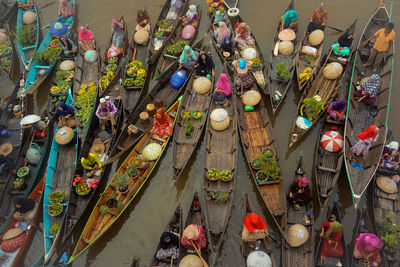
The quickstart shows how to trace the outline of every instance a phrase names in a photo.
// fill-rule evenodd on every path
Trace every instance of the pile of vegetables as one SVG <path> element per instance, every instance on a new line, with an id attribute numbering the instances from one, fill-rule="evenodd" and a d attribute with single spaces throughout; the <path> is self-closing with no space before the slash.
<path id="1" fill-rule="evenodd" d="M 144 67 L 142 62 L 135 60 L 130 62 L 127 66 L 127 70 L 126 72 L 129 77 L 130 78 L 125 79 L 124 84 L 124 86 L 131 86 L 133 85 L 140 86 L 144 84 L 146 74 L 146 70 Z"/>
<path id="2" fill-rule="evenodd" d="M 207 200 L 213 200 L 215 204 L 222 203 L 223 203 L 229 200 L 230 198 L 230 197 L 229 193 L 221 191 L 209 191 L 207 195 Z"/>
<path id="3" fill-rule="evenodd" d="M 22 178 L 16 178 L 13 183 L 14 188 L 17 189 L 21 188 L 24 184 L 24 179 Z"/>
<path id="4" fill-rule="evenodd" d="M 194 110 L 192 113 L 192 117 L 195 119 L 200 119 L 202 116 L 202 112 L 199 110 Z"/>
<path id="5" fill-rule="evenodd" d="M 159 28 L 158 27 L 158 31 L 163 32 L 165 31 L 168 32 L 172 30 L 171 26 L 172 24 L 172 22 L 167 20 L 159 20 L 161 21 L 157 21 L 157 23 L 156 23 Z"/>
<path id="6" fill-rule="evenodd" d="M 224 170 L 220 172 L 220 176 L 219 176 L 221 180 L 227 182 L 231 181 L 233 176 L 231 171 L 229 170 Z"/>
<path id="7" fill-rule="evenodd" d="M 54 204 L 48 205 L 48 213 L 52 216 L 57 216 L 61 214 L 63 210 L 63 205 L 59 203 Z"/>
<path id="8" fill-rule="evenodd" d="M 0 64 L 3 69 L 5 69 L 8 73 L 10 70 L 11 64 L 11 60 L 9 59 L 3 59 L 5 60 L 1 60 Z"/>
<path id="9" fill-rule="evenodd" d="M 11 53 L 12 51 L 11 45 L 10 42 L 5 42 L 5 43 L 0 45 L 0 57 L 5 56 Z"/>
<path id="10" fill-rule="evenodd" d="M 65 193 L 61 191 L 53 191 L 55 192 L 51 192 L 48 196 L 51 203 L 59 203 L 63 201 L 64 199 L 64 197 Z"/>
<path id="11" fill-rule="evenodd" d="M 209 169 L 207 173 L 207 176 L 209 180 L 214 181 L 218 180 L 219 176 L 219 171 L 217 169 L 213 168 L 211 169 Z"/>
<path id="12" fill-rule="evenodd" d="M 25 166 L 26 167 L 20 167 L 22 168 L 18 169 L 17 176 L 20 177 L 25 177 L 29 172 L 29 168 Z"/>
<path id="13" fill-rule="evenodd" d="M 109 70 L 105 76 L 104 74 L 100 80 L 100 87 L 103 89 L 108 88 L 106 87 L 110 84 L 114 77 L 114 73 L 110 71 Z"/>
<path id="14" fill-rule="evenodd" d="M 91 83 L 82 85 L 80 90 L 79 90 L 75 100 L 75 106 L 80 110 L 74 114 L 80 121 L 83 124 L 87 123 L 93 109 L 96 100 L 97 94 L 97 87 L 92 81 Z"/>
<path id="15" fill-rule="evenodd" d="M 70 83 L 74 76 L 74 70 L 67 71 L 65 70 L 57 70 L 56 72 L 55 81 L 57 85 L 60 81 L 64 81 L 65 82 Z"/>
<path id="16" fill-rule="evenodd" d="M 49 231 L 51 235 L 55 236 L 58 232 L 60 227 L 58 223 L 56 223 L 52 225 Z"/>
<path id="17" fill-rule="evenodd" d="M 84 196 L 88 194 L 89 194 L 89 193 L 91 189 L 87 183 L 85 182 L 81 183 L 80 183 L 76 185 L 76 191 L 78 195 Z"/>
<path id="18" fill-rule="evenodd" d="M 168 54 L 174 55 L 176 56 L 181 54 L 183 50 L 186 45 L 186 42 L 184 41 L 178 41 L 180 42 L 170 44 L 167 46 L 167 50 Z"/>
<path id="19" fill-rule="evenodd" d="M 118 67 L 115 63 L 110 63 L 112 64 L 108 64 L 106 67 L 106 71 L 108 72 L 110 71 L 114 73 Z"/>

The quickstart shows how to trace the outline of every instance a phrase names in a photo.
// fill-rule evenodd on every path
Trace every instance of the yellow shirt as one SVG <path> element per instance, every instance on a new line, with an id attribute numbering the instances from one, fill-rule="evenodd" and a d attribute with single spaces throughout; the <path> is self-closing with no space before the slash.
<path id="1" fill-rule="evenodd" d="M 387 50 L 389 45 L 390 41 L 393 41 L 395 37 L 395 33 L 392 29 L 391 31 L 387 36 L 385 33 L 385 29 L 383 28 L 379 30 L 373 35 L 377 38 L 373 47 L 378 51 L 383 52 Z"/>
<path id="2" fill-rule="evenodd" d="M 101 169 L 102 165 L 102 164 L 98 157 L 95 154 L 89 153 L 89 159 L 85 159 L 83 156 L 81 159 L 81 163 L 83 168 L 90 170 L 92 170 L 94 165 L 97 164 Z"/>

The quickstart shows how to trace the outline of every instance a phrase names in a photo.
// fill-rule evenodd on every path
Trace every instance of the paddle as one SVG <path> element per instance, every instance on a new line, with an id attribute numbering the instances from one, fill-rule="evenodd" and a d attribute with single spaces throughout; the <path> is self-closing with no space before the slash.
<path id="1" fill-rule="evenodd" d="M 333 27 L 332 27 L 328 25 L 324 26 L 326 27 L 336 31 L 343 32 L 345 32 L 343 30 Z"/>
<path id="2" fill-rule="evenodd" d="M 190 240 L 191 243 L 194 248 L 195 248 L 196 252 L 200 258 L 202 262 L 204 267 L 208 267 L 208 265 L 204 259 L 203 259 L 199 250 L 193 241 L 194 240 Z"/>

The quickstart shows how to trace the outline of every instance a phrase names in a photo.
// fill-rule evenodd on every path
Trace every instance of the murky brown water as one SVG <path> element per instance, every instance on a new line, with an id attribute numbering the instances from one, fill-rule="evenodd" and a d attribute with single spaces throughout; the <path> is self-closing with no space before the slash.
<path id="1" fill-rule="evenodd" d="M 171 187 L 171 166 L 172 148 L 168 149 L 146 185 L 141 192 L 115 225 L 93 246 L 73 263 L 73 266 L 130 266 L 134 255 L 140 256 L 141 266 L 148 266 L 158 242 L 159 237 L 177 204 L 181 202 L 185 217 L 194 191 L 201 191 L 203 145 L 201 145 L 178 184 Z M 122 14 L 126 19 L 130 36 L 136 24 L 136 12 L 138 8 L 147 7 L 153 23 L 157 18 L 163 4 L 164 0 L 144 0 L 114 1 L 99 0 L 93 1 L 77 1 L 77 15 L 76 26 L 88 24 L 94 33 L 98 44 L 103 51 L 110 35 L 110 22 L 113 17 L 119 18 Z M 238 161 L 238 183 L 233 207 L 218 266 L 240 266 L 244 264 L 240 251 L 240 245 L 242 194 L 248 193 L 258 212 L 264 215 L 267 219 L 271 232 L 277 234 L 261 199 L 257 194 L 244 160 L 244 154 L 240 153 Z M 281 163 L 286 184 L 290 184 L 294 167 L 300 151 L 304 152 L 308 173 L 312 174 L 313 155 L 319 127 L 314 127 L 302 142 L 292 150 L 288 150 L 289 132 L 300 96 L 294 87 L 289 92 L 279 112 L 272 119 L 278 144 Z M 242 0 L 239 4 L 241 16 L 251 27 L 262 49 L 264 58 L 268 59 L 277 22 L 290 1 L 262 0 Z M 359 35 L 378 3 L 378 0 L 336 0 L 326 2 L 326 8 L 329 14 L 328 25 L 342 29 L 351 24 L 355 17 L 358 17 L 357 31 Z M 349 249 L 357 212 L 352 207 L 350 191 L 344 172 L 339 181 L 339 198 L 344 224 L 344 235 Z M 398 77 L 399 71 L 395 66 L 389 125 L 393 130 L 395 137 L 399 137 L 400 126 L 396 124 L 396 116 L 400 110 L 400 92 L 396 89 L 400 84 Z M 299 33 L 303 32 L 312 11 L 318 4 L 317 0 L 298 1 L 294 2 L 299 15 Z M 38 2 L 42 27 L 55 19 L 58 5 L 57 1 L 42 0 Z M 27 266 L 42 252 L 42 238 L 39 233 L 35 237 L 33 244 L 28 252 L 25 264 Z M 40 110 L 47 102 L 48 86 L 44 85 L 36 98 Z M 396 25 L 395 30 L 400 28 L 400 4 L 396 2 L 393 11 L 393 21 Z M 328 210 L 315 210 L 316 221 L 315 228 L 319 227 L 322 221 L 326 217 Z M 339 36 L 337 32 L 327 29 L 326 34 L 326 44 L 332 43 Z M 207 17 L 203 16 L 199 36 L 203 35 L 207 28 Z M 280 250 L 277 244 L 275 258 L 279 262 Z M 400 62 L 400 56 L 396 55 L 396 65 Z M 220 59 L 215 56 L 214 61 L 220 65 Z M 201 1 L 205 11 L 205 1 Z M 151 82 L 149 89 L 156 83 Z M 315 208 L 320 209 L 315 202 Z M 387 8 L 391 7 L 388 1 Z M 328 50 L 327 44 L 324 52 Z"/>

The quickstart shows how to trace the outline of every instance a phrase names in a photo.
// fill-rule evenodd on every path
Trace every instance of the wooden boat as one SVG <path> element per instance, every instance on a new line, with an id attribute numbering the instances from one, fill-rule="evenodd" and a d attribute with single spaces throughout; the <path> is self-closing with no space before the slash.
<path id="1" fill-rule="evenodd" d="M 126 55 L 128 50 L 129 40 L 127 26 L 123 17 L 121 17 L 120 20 L 124 26 L 124 42 L 121 48 L 121 53 L 117 57 L 117 61 L 113 63 L 117 65 L 117 69 L 114 71 L 111 79 L 108 77 L 107 64 L 110 63 L 110 59 L 108 59 L 107 54 L 108 51 L 112 44 L 113 33 L 111 36 L 104 52 L 103 61 L 101 68 L 101 74 L 102 76 L 99 83 L 100 91 L 99 96 L 103 97 L 107 95 L 116 97 L 122 94 L 120 86 L 115 86 L 119 79 L 121 70 L 124 64 Z M 103 84 L 103 79 L 109 81 Z"/>
<path id="2" fill-rule="evenodd" d="M 206 225 L 211 249 L 210 262 L 214 265 L 218 257 L 219 250 L 227 227 L 231 211 L 235 191 L 237 170 L 237 150 L 238 142 L 237 127 L 238 117 L 236 107 L 236 95 L 232 94 L 228 99 L 229 103 L 226 107 L 217 106 L 213 100 L 209 109 L 212 111 L 218 108 L 222 108 L 227 111 L 228 115 L 231 119 L 228 127 L 223 130 L 214 130 L 211 119 L 207 118 L 205 138 L 205 149 L 203 161 L 203 185 L 204 195 L 206 199 L 203 211 L 206 219 Z M 220 173 L 224 171 L 229 171 L 231 175 L 231 179 L 225 180 L 220 179 L 212 181 L 208 176 L 208 171 L 217 169 Z M 227 195 L 225 201 L 219 202 L 214 199 L 214 194 L 223 194 Z"/>
<path id="3" fill-rule="evenodd" d="M 340 57 L 333 53 L 331 48 L 325 60 L 321 67 L 319 68 L 315 77 L 308 88 L 304 91 L 297 108 L 297 113 L 291 129 L 289 147 L 293 146 L 297 142 L 308 132 L 325 113 L 326 109 L 335 98 L 338 91 L 342 84 L 348 65 L 348 60 L 344 61 L 340 60 Z M 297 121 L 307 116 L 302 114 L 307 112 L 304 109 L 304 100 L 308 98 L 312 98 L 316 96 L 320 96 L 320 100 L 323 104 L 323 109 L 319 113 L 315 115 L 314 120 L 309 120 L 310 124 L 308 128 L 302 128 L 298 126 Z M 326 65 L 333 62 L 340 63 L 343 68 L 342 74 L 335 79 L 328 79 L 324 77 L 323 72 Z M 346 32 L 349 31 L 355 32 L 355 28 L 357 20 L 355 20 L 346 30 Z M 351 46 L 354 47 L 354 44 Z"/>
<path id="4" fill-rule="evenodd" d="M 45 251 L 44 262 L 47 263 L 50 259 L 56 248 L 59 240 L 61 240 L 61 231 L 59 231 L 54 235 L 50 233 L 50 229 L 58 223 L 59 229 L 62 229 L 65 219 L 66 211 L 68 210 L 69 202 L 62 202 L 63 209 L 61 213 L 57 216 L 50 215 L 48 208 L 51 204 L 49 197 L 49 194 L 53 192 L 64 192 L 64 198 L 66 201 L 71 193 L 70 186 L 74 171 L 77 159 L 78 143 L 78 131 L 75 127 L 74 132 L 75 136 L 69 144 L 63 145 L 59 145 L 56 141 L 54 136 L 49 157 L 47 169 L 47 174 L 44 191 L 43 212 L 44 234 L 44 239 Z M 67 105 L 73 104 L 72 93 L 70 92 L 66 101 Z M 55 134 L 59 129 L 58 124 L 55 129 Z"/>
<path id="5" fill-rule="evenodd" d="M 4 189 L 4 195 L 0 205 L 0 233 L 4 230 L 12 220 L 12 212 L 14 209 L 14 200 L 17 198 L 25 198 L 29 196 L 34 187 L 37 183 L 37 179 L 40 174 L 44 162 L 49 151 L 51 137 L 52 135 L 55 118 L 52 118 L 48 123 L 48 129 L 46 138 L 37 139 L 29 138 L 22 147 L 16 162 L 16 169 L 18 170 L 23 167 L 29 168 L 29 174 L 23 178 L 24 180 L 24 186 L 16 190 L 13 184 L 14 180 L 14 174 L 10 173 L 9 181 Z M 31 147 L 40 150 L 40 157 L 38 162 L 29 162 L 27 156 L 28 151 Z M 42 116 L 43 119 L 48 116 L 46 110 Z"/>
<path id="6" fill-rule="evenodd" d="M 205 216 L 204 214 L 202 202 L 199 197 L 197 192 L 195 192 L 194 195 L 193 199 L 191 203 L 189 211 L 186 218 L 185 224 L 183 229 L 184 229 L 191 224 L 194 224 L 202 226 L 206 234 L 206 239 L 207 239 L 209 239 L 205 221 Z M 201 255 L 203 259 L 204 259 L 206 263 L 210 264 L 209 259 L 209 258 L 211 254 L 210 244 L 209 240 L 207 240 L 207 243 L 206 248 L 201 249 Z M 190 251 L 185 248 L 185 247 L 181 245 L 180 247 L 179 258 L 179 262 L 187 255 L 193 254 L 196 255 L 196 252 L 191 250 Z M 199 203 L 198 204 L 198 208 L 196 207 L 195 209 L 195 202 Z"/>
<path id="7" fill-rule="evenodd" d="M 26 80 L 25 85 L 25 89 L 28 94 L 32 94 L 40 85 L 52 71 L 56 63 L 56 62 L 51 63 L 47 64 L 43 64 L 36 60 L 32 60 Z M 44 52 L 54 38 L 54 37 L 50 30 L 48 30 L 47 34 L 43 37 L 42 41 L 37 49 L 40 52 Z M 69 36 L 72 32 L 73 27 L 74 23 L 74 16 L 67 18 L 63 16 L 59 16 L 57 20 L 52 23 L 61 22 L 67 25 L 68 29 L 67 35 Z M 69 2 L 73 9 L 75 9 L 75 0 L 72 0 Z M 61 54 L 62 49 L 59 53 Z"/>
<path id="8" fill-rule="evenodd" d="M 382 4 L 374 13 L 364 29 L 357 47 L 354 60 L 352 77 L 350 85 L 345 127 L 344 157 L 347 175 L 352 193 L 353 197 L 353 201 L 357 204 L 375 173 L 378 166 L 385 142 L 392 84 L 392 79 L 394 44 L 393 44 L 391 53 L 386 58 L 378 70 L 381 77 L 381 82 L 379 92 L 376 97 L 374 105 L 377 107 L 377 113 L 375 117 L 370 114 L 370 107 L 366 104 L 362 102 L 358 102 L 354 97 L 355 84 L 363 78 L 372 75 L 372 67 L 362 67 L 368 60 L 370 50 L 362 45 L 363 42 L 386 24 L 390 19 L 386 7 Z M 372 124 L 374 124 L 380 128 L 379 138 L 371 147 L 361 163 L 364 169 L 353 168 L 350 162 L 352 158 L 351 148 L 358 140 L 357 135 L 362 131 Z"/>
<path id="9" fill-rule="evenodd" d="M 182 94 L 186 87 L 187 83 L 191 76 L 194 69 L 189 70 L 183 69 L 186 74 L 186 81 L 179 89 L 173 89 L 169 83 L 171 77 L 178 69 L 179 65 L 177 61 L 166 71 L 164 76 L 144 98 L 134 111 L 125 119 L 125 125 L 119 135 L 115 144 L 110 153 L 110 156 L 106 164 L 113 162 L 116 160 L 136 143 L 153 125 L 153 117 L 151 111 L 148 119 L 144 120 L 140 119 L 140 114 L 145 111 L 147 112 L 147 104 L 154 104 L 156 108 L 163 107 L 165 109 L 172 105 L 178 96 Z M 202 40 L 195 45 L 199 50 L 202 44 Z M 131 129 L 137 129 L 139 133 L 133 133 Z"/>
<path id="10" fill-rule="evenodd" d="M 341 238 L 341 242 L 343 249 L 343 255 L 341 258 L 333 257 L 326 257 L 326 259 L 325 263 L 321 263 L 320 260 L 320 255 L 322 248 L 322 238 L 319 240 L 316 253 L 315 256 L 314 262 L 314 266 L 319 267 L 327 267 L 332 266 L 330 267 L 338 266 L 336 265 L 339 261 L 341 263 L 343 267 L 348 267 L 350 266 L 349 261 L 344 235 L 343 234 Z M 338 203 L 335 201 L 332 208 L 329 213 L 326 220 L 327 221 L 328 221 L 332 213 L 336 216 L 336 220 L 340 223 L 342 222 L 338 206 Z"/>
<path id="11" fill-rule="evenodd" d="M 181 108 L 182 111 L 188 111 L 192 112 L 197 110 L 201 112 L 201 119 L 191 119 L 193 126 L 193 130 L 190 138 L 185 136 L 186 127 L 185 124 L 185 120 L 182 116 L 178 116 L 172 145 L 173 149 L 172 166 L 174 178 L 174 181 L 177 181 L 190 159 L 197 146 L 200 139 L 203 134 L 208 116 L 209 114 L 211 101 L 214 90 L 214 77 L 210 78 L 212 85 L 210 91 L 205 94 L 199 94 L 195 92 L 192 86 L 194 81 L 197 77 L 194 73 L 190 79 L 182 97 Z M 207 51 L 211 57 L 210 47 L 201 49 Z"/>
<path id="12" fill-rule="evenodd" d="M 273 132 L 272 126 L 266 106 L 262 100 L 260 102 L 253 111 L 244 111 L 244 105 L 241 100 L 242 92 L 235 90 L 237 97 L 238 127 L 243 148 L 247 164 L 256 187 L 259 194 L 264 201 L 264 204 L 272 216 L 276 225 L 285 238 L 286 216 L 286 196 L 283 187 L 283 179 L 260 181 L 257 180 L 258 170 L 252 167 L 252 162 L 258 158 L 265 150 L 269 150 L 274 154 L 279 166 L 279 159 L 276 141 Z"/>
<path id="13" fill-rule="evenodd" d="M 287 204 L 288 208 L 287 213 L 287 225 L 288 223 L 287 231 L 291 225 L 298 224 L 302 225 L 306 227 L 309 233 L 309 237 L 305 244 L 298 247 L 291 247 L 288 242 L 282 239 L 282 266 L 313 266 L 314 258 L 314 253 L 315 241 L 314 232 L 312 226 L 314 221 L 313 214 L 313 205 L 311 200 L 308 204 L 297 202 L 300 207 L 300 211 L 296 211 L 293 206 L 288 199 Z M 300 156 L 296 166 L 295 173 L 293 181 L 297 180 L 302 177 L 306 177 L 306 169 L 304 164 L 302 152 L 301 151 Z M 309 223 L 306 222 L 305 217 L 308 217 Z"/>
<path id="14" fill-rule="evenodd" d="M 39 32 L 40 34 L 39 20 L 37 8 L 35 3 L 33 1 L 33 5 L 24 7 L 18 7 L 17 20 L 16 30 L 18 31 L 23 29 L 23 27 L 31 27 L 35 31 L 33 40 L 28 44 L 24 44 L 17 39 L 17 46 L 20 59 L 26 70 L 29 70 L 29 65 L 31 61 L 31 53 L 37 49 L 39 41 Z M 23 20 L 23 15 L 27 12 L 33 12 L 37 15 L 34 23 L 29 25 L 24 25 Z M 18 2 L 25 5 L 28 4 L 28 0 L 23 0 Z"/>
<path id="15" fill-rule="evenodd" d="M 17 10 L 17 3 L 15 2 L 2 2 L 4 1 L 0 2 L 0 23 L 3 24 L 7 22 L 11 19 L 12 16 L 14 16 Z"/>
<path id="16" fill-rule="evenodd" d="M 180 3 L 184 4 L 181 6 L 171 6 L 171 0 L 166 0 L 166 1 L 158 17 L 157 22 L 166 21 L 171 22 L 170 28 L 166 30 L 161 30 L 159 25 L 154 26 L 152 34 L 150 39 L 149 48 L 148 46 L 149 51 L 147 59 L 147 62 L 151 65 L 155 63 L 164 49 L 171 39 L 178 26 L 180 22 L 179 18 L 183 16 L 187 9 L 190 0 L 182 0 Z M 155 32 L 163 32 L 162 37 L 156 36 Z M 179 9 L 179 12 L 174 12 L 175 8 Z"/>
<path id="17" fill-rule="evenodd" d="M 122 164 L 104 191 L 93 209 L 89 218 L 80 236 L 73 252 L 67 264 L 69 264 L 90 247 L 115 223 L 132 201 L 150 176 L 153 170 L 156 166 L 164 151 L 167 145 L 169 138 L 164 142 L 154 138 L 148 130 L 132 150 L 130 154 Z M 124 174 L 127 167 L 133 164 L 146 146 L 151 143 L 158 143 L 162 145 L 162 150 L 156 159 L 152 161 L 148 161 L 148 166 L 140 169 L 137 178 L 132 179 L 132 183 L 129 184 L 126 193 L 118 193 L 115 184 L 119 175 Z M 166 112 L 175 123 L 179 109 L 181 98 L 179 98 Z M 117 208 L 107 208 L 107 201 L 116 194 L 119 195 L 115 198 L 118 203 Z M 106 212 L 104 213 L 104 208 Z"/>
<path id="18" fill-rule="evenodd" d="M 251 252 L 255 251 L 255 247 L 258 246 L 258 250 L 266 253 L 270 256 L 272 263 L 272 267 L 276 267 L 277 266 L 273 252 L 271 248 L 270 242 L 269 242 L 266 237 L 265 239 L 260 239 L 255 242 L 247 243 L 242 241 L 242 254 L 245 260 L 246 260 L 248 256 Z M 253 207 L 247 194 L 245 194 L 243 200 L 243 208 L 242 223 L 244 220 L 244 218 L 255 211 Z"/>
<path id="19" fill-rule="evenodd" d="M 295 71 L 295 64 L 297 53 L 295 52 L 287 56 L 283 55 L 278 52 L 275 56 L 275 46 L 279 46 L 280 41 L 278 37 L 280 30 L 281 21 L 279 21 L 274 39 L 270 56 L 270 61 L 268 66 L 269 84 L 269 92 L 271 103 L 273 113 L 275 113 L 279 107 L 286 95 L 288 90 L 293 84 L 293 75 Z M 289 74 L 287 79 L 283 79 L 278 73 L 277 66 L 277 65 L 281 64 L 285 67 Z M 284 14 L 289 10 L 295 10 L 294 1 L 295 0 L 291 0 L 289 5 L 283 14 Z M 296 38 L 292 42 L 295 48 L 297 45 L 297 24 L 294 29 L 296 34 Z"/>
<path id="20" fill-rule="evenodd" d="M 182 219 L 183 221 L 182 211 L 179 203 L 173 214 L 164 231 L 165 232 L 171 233 L 175 234 L 179 239 L 182 235 L 183 229 L 183 224 Z M 174 259 L 169 258 L 165 261 L 158 260 L 156 257 L 157 253 L 160 249 L 160 245 L 158 245 L 154 255 L 149 266 L 151 267 L 155 266 L 170 265 L 172 261 L 172 266 L 177 266 L 178 262 L 178 258 L 172 258 Z M 178 249 L 179 251 L 181 246 L 179 241 L 179 245 Z"/>
<path id="21" fill-rule="evenodd" d="M 373 198 L 372 196 L 373 204 L 373 216 L 375 224 L 375 229 L 377 229 L 378 237 L 381 237 L 385 235 L 384 226 L 383 228 L 382 222 L 388 215 L 393 217 L 390 223 L 399 225 L 400 221 L 400 209 L 399 211 L 400 203 L 400 190 L 398 182 L 397 185 L 397 193 L 389 194 L 383 191 L 378 187 L 376 183 L 376 179 L 381 176 L 391 177 L 398 173 L 391 171 L 387 170 L 380 167 L 377 170 L 373 184 Z M 387 267 L 392 266 L 399 266 L 400 258 L 400 251 L 399 247 L 392 252 L 386 251 L 384 246 L 384 248 L 382 251 L 383 256 L 382 259 L 383 265 Z"/>
<path id="22" fill-rule="evenodd" d="M 1 47 L 3 50 L 8 47 L 12 50 L 10 52 L 6 54 L 3 51 L 1 56 L 0 57 L 0 68 L 4 73 L 4 74 L 10 78 L 12 77 L 14 68 L 14 51 L 12 41 L 10 37 L 10 34 L 7 26 L 3 24 L 3 25 L 0 26 L 0 30 L 6 34 L 8 38 L 7 42 L 1 45 Z"/>
<path id="23" fill-rule="evenodd" d="M 43 199 L 43 188 L 45 180 L 45 177 L 43 177 L 39 184 L 34 189 L 27 197 L 27 198 L 36 202 L 37 208 L 32 223 L 28 223 L 28 229 L 26 233 L 25 239 L 20 247 L 16 250 L 12 252 L 3 252 L 0 248 L 0 253 L 2 254 L 2 258 L 1 267 L 13 267 L 22 266 L 19 263 L 24 254 L 25 250 L 28 245 L 33 233 L 35 232 L 37 228 L 36 224 L 39 216 Z M 16 227 L 20 222 L 13 218 L 7 225 L 1 237 L 8 231 Z"/>

